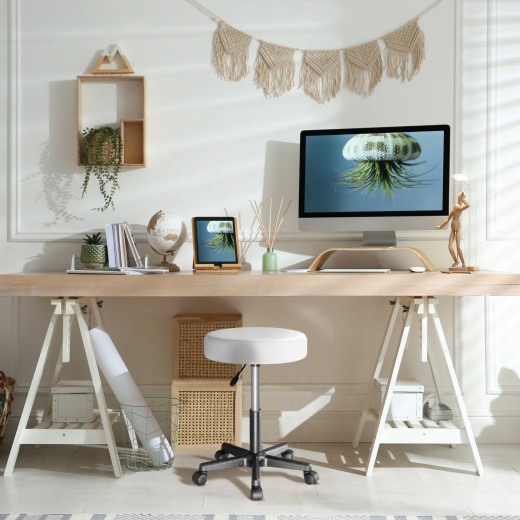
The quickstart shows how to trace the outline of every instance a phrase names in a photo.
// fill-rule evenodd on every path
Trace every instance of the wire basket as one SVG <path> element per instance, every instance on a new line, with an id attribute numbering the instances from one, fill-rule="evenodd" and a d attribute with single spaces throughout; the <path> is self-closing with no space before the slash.
<path id="1" fill-rule="evenodd" d="M 120 403 L 121 411 L 121 421 L 123 441 L 122 451 L 126 460 L 126 467 L 135 471 L 159 470 L 171 467 L 174 459 L 174 450 L 177 440 L 179 424 L 179 417 L 181 410 L 181 400 L 170 397 L 145 397 L 146 404 L 139 405 Z"/>

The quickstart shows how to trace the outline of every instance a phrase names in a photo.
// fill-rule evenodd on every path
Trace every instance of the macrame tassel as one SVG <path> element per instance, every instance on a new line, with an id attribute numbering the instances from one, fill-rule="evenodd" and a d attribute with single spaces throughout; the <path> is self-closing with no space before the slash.
<path id="1" fill-rule="evenodd" d="M 215 35 L 214 44 L 214 62 L 218 75 L 229 81 L 238 81 L 245 77 L 249 71 L 248 62 L 249 47 L 251 42 L 252 37 L 222 22 L 221 22 Z"/>
<path id="2" fill-rule="evenodd" d="M 370 96 L 382 77 L 383 65 L 379 43 L 376 41 L 375 41 L 352 48 L 345 49 L 346 59 L 346 65 L 345 82 L 346 86 L 356 93 L 365 96 Z"/>
<path id="3" fill-rule="evenodd" d="M 294 59 L 295 49 L 280 46 L 267 42 L 261 41 L 258 52 L 255 67 L 255 82 L 257 86 L 263 89 L 264 96 L 268 97 L 272 96 L 277 97 L 289 91 L 294 85 L 295 64 Z"/>
<path id="4" fill-rule="evenodd" d="M 321 104 L 329 101 L 336 96 L 340 88 L 341 80 L 341 71 L 340 50 L 329 50 L 327 51 L 305 51 L 300 80 L 301 86 L 305 93 Z"/>
<path id="5" fill-rule="evenodd" d="M 389 34 L 383 37 L 386 47 L 386 62 L 387 76 L 395 78 L 401 78 L 402 81 L 407 80 L 411 80 L 415 74 L 417 74 L 425 57 L 425 43 L 424 34 L 418 25 L 417 18 L 409 22 L 404 26 Z"/>

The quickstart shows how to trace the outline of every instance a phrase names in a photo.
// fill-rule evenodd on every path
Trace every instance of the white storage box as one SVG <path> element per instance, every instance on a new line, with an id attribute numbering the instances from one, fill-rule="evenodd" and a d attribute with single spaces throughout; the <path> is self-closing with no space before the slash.
<path id="1" fill-rule="evenodd" d="M 423 419 L 423 401 L 424 385 L 419 385 L 416 381 L 408 380 L 397 380 L 386 420 L 409 421 L 419 421 Z M 376 386 L 379 390 L 376 406 L 377 410 L 382 406 L 383 400 L 387 387 L 387 378 L 379 378 L 375 380 Z"/>
<path id="2" fill-rule="evenodd" d="M 93 422 L 93 405 L 94 389 L 92 381 L 59 381 L 55 386 L 51 388 L 52 400 L 52 422 L 59 423 Z"/>

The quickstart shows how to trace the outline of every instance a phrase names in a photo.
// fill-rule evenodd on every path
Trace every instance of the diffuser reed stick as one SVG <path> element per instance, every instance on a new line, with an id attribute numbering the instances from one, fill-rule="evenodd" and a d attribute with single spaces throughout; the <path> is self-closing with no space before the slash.
<path id="1" fill-rule="evenodd" d="M 270 199 L 269 208 L 269 213 L 268 226 L 266 226 L 261 213 L 261 203 L 259 204 L 255 201 L 249 201 L 258 220 L 262 235 L 269 251 L 273 251 L 276 238 L 281 227 L 285 216 L 292 202 L 291 200 L 283 210 L 284 200 L 282 196 L 275 221 L 273 227 L 272 203 L 272 199 Z"/>

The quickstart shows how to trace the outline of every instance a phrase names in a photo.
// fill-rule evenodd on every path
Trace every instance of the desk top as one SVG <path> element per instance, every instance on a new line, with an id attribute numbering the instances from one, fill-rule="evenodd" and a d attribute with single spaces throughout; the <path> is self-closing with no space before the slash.
<path id="1" fill-rule="evenodd" d="M 64 296 L 75 297 L 274 297 L 371 296 L 473 296 L 484 295 L 507 296 L 520 295 L 520 274 L 485 271 L 479 271 L 468 274 L 449 274 L 437 272 L 411 273 L 407 271 L 393 271 L 386 273 L 291 273 L 281 272 L 268 274 L 257 271 L 236 271 L 232 272 L 186 272 L 151 275 L 95 276 L 86 274 L 36 273 L 0 274 L 0 296 L 12 296 L 55 297 Z"/>

